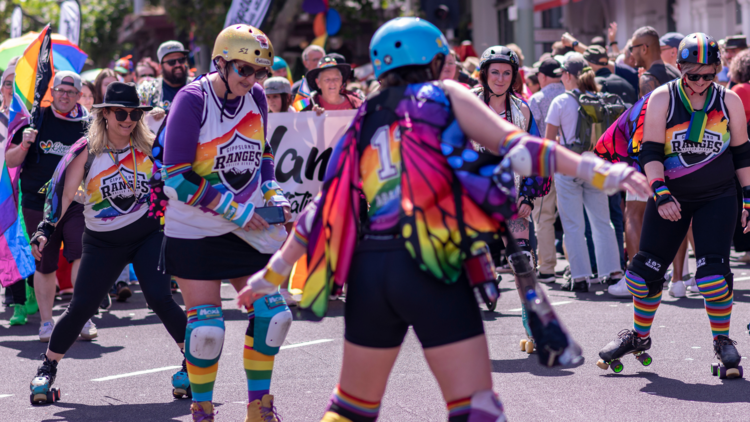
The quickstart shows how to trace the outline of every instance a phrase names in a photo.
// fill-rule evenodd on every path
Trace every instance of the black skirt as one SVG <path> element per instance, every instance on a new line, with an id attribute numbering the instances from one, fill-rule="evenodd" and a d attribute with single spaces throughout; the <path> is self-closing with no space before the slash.
<path id="1" fill-rule="evenodd" d="M 249 276 L 265 267 L 273 255 L 261 253 L 235 234 L 230 232 L 225 235 L 198 239 L 185 239 L 165 237 L 165 264 L 167 273 L 180 278 L 198 280 L 216 280 L 229 279 Z"/>

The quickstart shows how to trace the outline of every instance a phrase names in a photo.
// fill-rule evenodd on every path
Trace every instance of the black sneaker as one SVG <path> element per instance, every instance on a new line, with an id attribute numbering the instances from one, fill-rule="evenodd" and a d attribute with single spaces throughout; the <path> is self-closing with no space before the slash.
<path id="1" fill-rule="evenodd" d="M 555 274 L 558 277 L 562 277 L 570 273 L 570 269 L 569 265 L 564 268 L 564 269 L 560 271 L 556 271 Z"/>
<path id="2" fill-rule="evenodd" d="M 554 283 L 556 280 L 556 276 L 554 273 L 550 274 L 542 273 L 538 272 L 537 275 L 537 281 L 544 283 Z"/>
<path id="3" fill-rule="evenodd" d="M 117 302 L 125 302 L 128 298 L 132 296 L 132 292 L 127 283 L 123 281 L 118 281 L 115 285 L 117 297 Z"/>
<path id="4" fill-rule="evenodd" d="M 584 278 L 575 280 L 569 279 L 563 284 L 561 289 L 564 291 L 579 292 L 589 292 L 588 278 Z"/>

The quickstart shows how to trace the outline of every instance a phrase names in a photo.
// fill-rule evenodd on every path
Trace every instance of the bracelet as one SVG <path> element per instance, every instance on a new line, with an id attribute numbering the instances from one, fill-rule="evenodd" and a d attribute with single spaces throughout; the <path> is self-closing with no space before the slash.
<path id="1" fill-rule="evenodd" d="M 750 186 L 746 186 L 742 188 L 743 192 L 743 209 L 750 211 Z"/>
<path id="2" fill-rule="evenodd" d="M 19 146 L 22 150 L 27 151 L 31 148 L 24 148 L 23 145 L 23 141 L 20 145 L 19 143 Z"/>
<path id="3" fill-rule="evenodd" d="M 618 42 L 618 41 L 613 41 L 608 44 L 611 46 L 619 43 Z"/>

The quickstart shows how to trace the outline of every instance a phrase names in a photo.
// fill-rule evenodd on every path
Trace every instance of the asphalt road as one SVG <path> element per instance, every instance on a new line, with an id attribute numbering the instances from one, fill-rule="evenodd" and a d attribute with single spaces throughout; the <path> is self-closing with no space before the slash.
<path id="1" fill-rule="evenodd" d="M 630 356 L 623 360 L 626 369 L 619 375 L 596 367 L 597 352 L 622 329 L 632 327 L 632 305 L 629 300 L 612 298 L 597 284 L 590 293 L 560 292 L 560 282 L 547 290 L 551 301 L 584 350 L 585 362 L 571 369 L 547 369 L 538 364 L 537 357 L 518 350 L 523 333 L 520 316 L 520 303 L 509 275 L 501 284 L 503 295 L 495 313 L 484 313 L 493 371 L 494 390 L 499 393 L 510 421 L 649 421 L 664 420 L 699 421 L 750 420 L 750 383 L 745 380 L 720 380 L 709 373 L 709 364 L 714 362 L 710 330 L 702 299 L 695 294 L 678 300 L 665 294 L 653 327 L 652 365 L 645 368 Z M 136 285 L 136 294 L 125 304 L 114 304 L 112 311 L 95 318 L 100 334 L 94 342 L 77 341 L 60 365 L 55 385 L 62 390 L 62 400 L 54 405 L 30 406 L 28 385 L 47 346 L 37 340 L 38 314 L 24 327 L 8 327 L 12 308 L 0 308 L 0 369 L 0 421 L 189 421 L 189 400 L 172 400 L 170 380 L 182 357 L 156 316 L 148 310 Z M 321 322 L 294 321 L 284 348 L 276 358 L 272 387 L 277 408 L 285 422 L 319 421 L 338 378 L 342 353 L 343 301 L 333 304 L 330 317 Z M 393 371 L 381 410 L 381 421 L 445 421 L 448 415 L 437 385 L 428 368 L 416 338 L 410 332 Z M 227 334 L 214 394 L 218 412 L 217 421 L 243 421 L 246 403 L 246 384 L 241 355 L 246 324 L 245 315 L 234 306 L 234 292 L 228 284 L 223 289 Z M 741 353 L 750 354 L 750 341 L 746 327 L 750 317 L 750 267 L 733 264 L 736 280 L 732 335 Z M 61 313 L 66 303 L 57 301 L 55 316 Z"/>

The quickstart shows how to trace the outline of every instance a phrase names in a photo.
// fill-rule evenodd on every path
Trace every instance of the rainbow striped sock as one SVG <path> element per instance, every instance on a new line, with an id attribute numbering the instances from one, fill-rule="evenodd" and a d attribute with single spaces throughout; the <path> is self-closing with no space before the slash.
<path id="1" fill-rule="evenodd" d="M 471 397 L 467 397 L 461 399 L 455 400 L 447 403 L 447 407 L 449 414 L 448 422 L 467 422 L 471 407 Z"/>
<path id="2" fill-rule="evenodd" d="M 705 300 L 705 308 L 708 315 L 712 333 L 714 339 L 716 339 L 718 335 L 723 335 L 728 336 L 730 324 L 733 302 L 733 294 L 730 294 L 729 298 L 719 301 L 711 301 Z"/>
<path id="3" fill-rule="evenodd" d="M 331 398 L 328 410 L 348 419 L 354 422 L 373 422 L 378 418 L 380 407 L 380 402 L 370 402 L 359 399 L 345 392 L 337 385 Z"/>
<path id="4" fill-rule="evenodd" d="M 243 355 L 243 360 L 248 386 L 248 401 L 261 400 L 263 396 L 269 394 L 274 362 L 274 356 L 267 356 L 253 349 L 254 338 L 246 334 Z"/>
<path id="5" fill-rule="evenodd" d="M 209 360 L 197 359 L 191 356 L 188 351 L 186 354 L 186 365 L 194 402 L 211 402 L 213 394 L 214 384 L 217 376 L 219 355 L 214 359 Z M 188 321 L 186 335 L 185 349 L 190 351 L 190 342 L 192 330 L 199 326 L 204 326 L 208 325 L 218 327 L 224 330 L 224 322 L 221 308 L 210 305 L 202 305 L 189 309 L 187 312 Z"/>
<path id="6" fill-rule="evenodd" d="M 655 313 L 661 301 L 662 295 L 661 290 L 656 296 L 643 298 L 633 297 L 634 315 L 634 328 L 638 335 L 638 336 L 643 338 L 649 336 Z"/>

